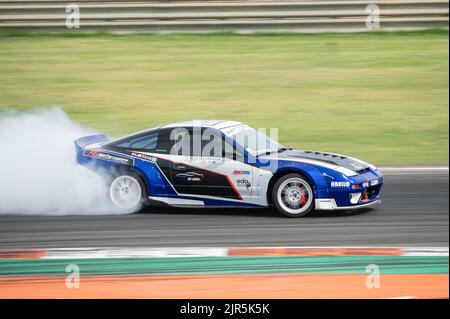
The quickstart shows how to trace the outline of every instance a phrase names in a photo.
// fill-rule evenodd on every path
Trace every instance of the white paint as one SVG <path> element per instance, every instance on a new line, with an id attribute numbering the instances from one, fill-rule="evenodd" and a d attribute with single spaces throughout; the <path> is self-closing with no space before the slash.
<path id="1" fill-rule="evenodd" d="M 96 247 L 91 247 L 87 248 L 53 248 L 47 250 L 48 254 L 40 258 L 47 259 L 93 258 L 149 258 L 172 257 L 223 257 L 227 256 L 230 248 L 226 247 L 112 247 L 108 248 Z M 449 247 L 409 247 L 387 246 L 272 246 L 262 246 L 260 247 L 241 247 L 248 249 L 326 249 L 381 249 L 398 249 L 402 251 L 401 256 L 448 256 Z M 425 255 L 420 253 L 428 250 L 431 254 Z"/>
<path id="2" fill-rule="evenodd" d="M 204 206 L 204 202 L 199 200 L 184 199 L 182 198 L 165 197 L 149 196 L 149 199 L 165 203 L 169 205 L 176 206 L 189 206 L 200 207 Z"/>
<path id="3" fill-rule="evenodd" d="M 354 206 L 338 206 L 336 203 L 335 199 L 331 198 L 321 198 L 315 200 L 315 209 L 318 210 L 347 210 L 358 209 L 371 206 L 377 204 L 381 203 L 381 201 L 377 199 L 377 200 L 368 203 L 356 205 Z"/>
<path id="4" fill-rule="evenodd" d="M 449 256 L 449 248 L 447 247 L 416 247 L 412 248 L 404 248 L 404 252 L 403 255 L 406 256 Z"/>
<path id="5" fill-rule="evenodd" d="M 302 163 L 310 164 L 334 170 L 343 174 L 350 177 L 358 175 L 357 173 L 351 170 L 337 165 L 331 164 L 321 161 L 311 159 L 303 158 L 297 157 L 299 158 L 289 157 L 284 157 L 280 155 L 281 156 L 275 157 L 263 157 L 263 159 L 267 160 L 271 159 L 272 160 L 287 160 Z"/>
<path id="6" fill-rule="evenodd" d="M 173 257 L 223 257 L 228 255 L 228 248 L 193 247 L 189 247 L 149 248 L 130 247 L 128 248 L 72 248 L 50 249 L 48 255 L 42 258 L 47 259 L 58 259 L 81 258 L 92 258 L 96 259 L 101 258 L 150 258 Z"/>

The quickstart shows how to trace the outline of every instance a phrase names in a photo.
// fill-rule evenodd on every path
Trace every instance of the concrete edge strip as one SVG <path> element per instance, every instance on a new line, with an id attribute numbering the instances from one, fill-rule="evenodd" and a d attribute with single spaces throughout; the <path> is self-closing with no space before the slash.
<path id="1" fill-rule="evenodd" d="M 232 247 L 228 248 L 222 247 L 178 247 L 156 248 L 131 247 L 109 248 L 67 248 L 39 249 L 20 249 L 0 250 L 0 259 L 90 259 L 113 258 L 153 258 L 208 257 L 225 257 L 229 256 L 236 257 L 273 257 L 290 256 L 321 257 L 344 256 L 449 256 L 449 247 L 313 247 L 302 247 L 294 246 L 292 247 Z"/>
<path id="2" fill-rule="evenodd" d="M 416 174 L 435 173 L 442 173 L 449 172 L 449 167 L 447 166 L 404 166 L 402 167 L 378 167 L 378 168 L 382 173 L 391 174 L 411 174 L 418 173 Z"/>

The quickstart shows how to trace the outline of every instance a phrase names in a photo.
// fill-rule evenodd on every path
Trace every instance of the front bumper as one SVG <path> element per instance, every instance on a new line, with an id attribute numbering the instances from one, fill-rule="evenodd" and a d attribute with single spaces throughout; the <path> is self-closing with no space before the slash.
<path id="1" fill-rule="evenodd" d="M 359 209 L 371 206 L 382 202 L 378 199 L 378 198 L 370 202 L 355 205 L 349 206 L 338 206 L 336 203 L 335 199 L 331 198 L 322 198 L 320 199 L 316 199 L 315 202 L 315 209 L 318 210 L 350 210 Z"/>
<path id="2" fill-rule="evenodd" d="M 325 210 L 343 210 L 356 209 L 370 206 L 376 204 L 379 200 L 380 192 L 384 183 L 382 173 L 377 170 L 367 169 L 366 171 L 355 176 L 339 178 L 340 177 L 327 178 L 327 182 L 328 190 L 326 194 L 321 194 L 316 197 L 315 203 L 316 209 Z"/>

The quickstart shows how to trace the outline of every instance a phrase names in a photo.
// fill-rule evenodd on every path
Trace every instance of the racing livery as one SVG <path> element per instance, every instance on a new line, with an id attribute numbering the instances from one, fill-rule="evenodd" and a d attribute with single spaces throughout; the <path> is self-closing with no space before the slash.
<path id="1" fill-rule="evenodd" d="M 370 206 L 378 202 L 383 179 L 381 172 L 374 166 L 354 158 L 332 153 L 291 149 L 280 144 L 260 131 L 238 122 L 230 121 L 194 121 L 176 123 L 156 127 L 110 141 L 104 134 L 88 136 L 75 140 L 77 163 L 90 169 L 103 176 L 108 184 L 111 200 L 118 208 L 131 211 L 139 209 L 142 204 L 164 204 L 183 207 L 264 207 L 273 206 L 282 213 L 291 217 L 301 217 L 317 209 L 321 210 L 354 209 Z"/>

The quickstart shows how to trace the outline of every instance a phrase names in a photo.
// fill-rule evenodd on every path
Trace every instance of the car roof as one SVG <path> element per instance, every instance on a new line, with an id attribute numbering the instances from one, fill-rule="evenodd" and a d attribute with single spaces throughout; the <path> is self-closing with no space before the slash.
<path id="1" fill-rule="evenodd" d="M 242 122 L 223 120 L 193 120 L 191 121 L 177 122 L 161 126 L 159 128 L 165 128 L 188 127 L 207 127 L 214 128 L 218 130 L 222 130 L 228 128 L 240 125 L 242 125 Z"/>
<path id="2" fill-rule="evenodd" d="M 112 144 L 120 140 L 126 139 L 135 136 L 167 128 L 188 127 L 207 127 L 214 128 L 218 130 L 222 130 L 231 128 L 237 126 L 244 124 L 236 121 L 218 120 L 193 120 L 191 121 L 185 121 L 172 123 L 164 125 L 161 125 L 150 128 L 136 132 L 108 141 L 105 145 Z"/>

